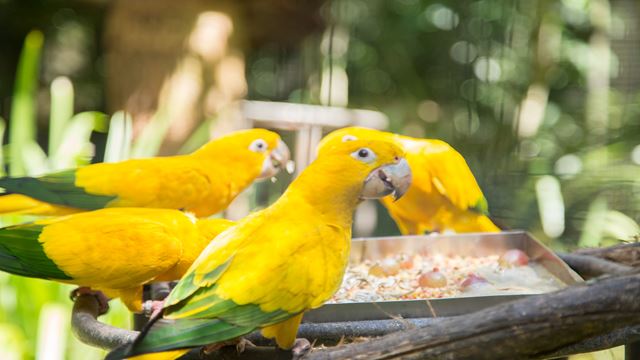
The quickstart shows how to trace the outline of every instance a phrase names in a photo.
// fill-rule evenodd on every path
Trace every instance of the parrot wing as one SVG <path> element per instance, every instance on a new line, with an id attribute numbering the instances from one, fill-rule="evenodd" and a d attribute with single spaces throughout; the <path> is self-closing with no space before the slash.
<path id="1" fill-rule="evenodd" d="M 202 210 L 193 206 L 215 207 L 218 211 L 226 207 L 226 201 L 223 206 L 215 203 L 221 199 L 225 199 L 228 188 L 223 185 L 223 179 L 208 176 L 207 170 L 202 164 L 188 156 L 176 156 L 174 157 L 130 160 L 119 163 L 110 164 L 106 163 L 96 164 L 80 169 L 77 176 L 77 185 L 85 189 L 88 193 L 110 196 L 114 200 L 109 206 L 130 207 L 145 207 L 181 209 L 196 213 L 197 217 L 210 215 L 214 212 Z"/>
<path id="2" fill-rule="evenodd" d="M 316 252 L 327 244 L 323 240 L 337 243 L 335 236 L 339 229 L 329 226 L 320 227 L 304 226 L 294 229 L 289 223 L 274 221 L 260 226 L 246 223 L 260 216 L 261 212 L 257 212 L 244 219 L 244 226 L 237 226 L 219 235 L 205 250 L 173 290 L 165 302 L 165 319 L 149 327 L 133 344 L 117 349 L 106 358 L 115 359 L 144 353 L 199 346 L 232 339 L 257 329 L 280 323 L 326 301 L 339 285 L 344 268 L 331 266 L 332 256 Z M 300 239 L 298 230 L 317 240 L 301 244 L 289 239 Z M 280 240 L 275 247 L 273 242 L 264 239 L 269 236 L 278 236 Z M 337 255 L 344 264 L 348 255 L 347 250 Z M 328 269 L 317 271 L 316 262 L 327 264 Z M 339 235 L 349 237 L 348 233 Z"/>
<path id="3" fill-rule="evenodd" d="M 54 173 L 39 177 L 24 177 L 14 178 L 6 177 L 0 179 L 0 187 L 4 188 L 8 193 L 15 193 L 22 194 L 41 201 L 53 204 L 89 210 L 104 208 L 111 201 L 115 199 L 115 196 L 108 196 L 91 194 L 87 192 L 81 187 L 75 186 L 76 174 L 76 170 L 67 170 L 60 172 Z"/>
<path id="4" fill-rule="evenodd" d="M 37 224 L 24 224 L 0 229 L 0 270 L 14 274 L 23 276 L 47 279 L 67 280 L 72 278 L 62 271 L 45 253 L 41 243 L 38 240 L 44 226 Z"/>
<path id="5" fill-rule="evenodd" d="M 93 211 L 36 223 L 0 229 L 0 258 L 7 260 L 0 262 L 0 270 L 24 276 L 57 280 L 100 289 L 125 289 L 140 286 L 168 270 L 178 262 L 182 253 L 182 240 L 190 241 L 197 236 L 197 230 L 189 218 L 179 211 L 155 209 L 135 209 L 117 208 Z"/>
<path id="6" fill-rule="evenodd" d="M 412 168 L 414 179 L 412 185 L 426 192 L 437 191 L 448 199 L 457 207 L 465 210 L 470 209 L 484 214 L 488 213 L 487 202 L 474 176 L 462 155 L 445 142 L 438 140 L 420 140 L 421 147 L 408 147 L 408 160 Z"/>

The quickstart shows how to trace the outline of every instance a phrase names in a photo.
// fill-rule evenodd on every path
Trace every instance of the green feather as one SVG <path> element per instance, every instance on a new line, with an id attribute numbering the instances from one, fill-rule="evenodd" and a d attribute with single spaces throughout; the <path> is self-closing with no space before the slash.
<path id="1" fill-rule="evenodd" d="M 147 335 L 131 344 L 124 345 L 116 349 L 108 354 L 105 360 L 109 360 L 122 359 L 142 354 L 195 347 L 232 339 L 248 333 L 255 329 L 250 327 L 237 326 L 220 320 L 198 319 L 181 319 L 176 321 L 159 321 L 154 323 Z"/>
<path id="2" fill-rule="evenodd" d="M 101 209 L 107 206 L 109 202 L 113 201 L 117 197 L 113 196 L 96 195 L 87 193 L 83 188 L 75 186 L 75 170 L 68 170 L 60 172 L 54 173 L 39 177 L 0 178 L 0 187 L 4 188 L 8 193 L 16 193 L 26 195 L 38 200 L 53 204 L 71 207 L 89 210 Z"/>
<path id="3" fill-rule="evenodd" d="M 481 214 L 484 215 L 489 216 L 488 203 L 484 196 L 482 196 L 471 209 L 471 210 Z"/>
<path id="4" fill-rule="evenodd" d="M 38 240 L 44 225 L 28 224 L 9 227 L 0 229 L 0 270 L 22 276 L 59 280 L 68 280 L 72 278 L 70 277 L 57 267 L 53 261 L 47 257 L 41 244 Z"/>
<path id="5" fill-rule="evenodd" d="M 197 314 L 197 318 L 186 318 L 156 321 L 148 328 L 142 331 L 138 338 L 133 342 L 115 350 L 107 356 L 107 360 L 118 359 L 148 353 L 188 348 L 212 344 L 236 338 L 260 328 L 284 321 L 295 315 L 282 310 L 263 312 L 257 304 L 238 305 L 232 301 L 210 295 L 197 301 L 180 306 L 180 311 L 188 311 L 195 306 L 210 305 L 207 309 Z M 166 313 L 176 316 L 177 312 L 165 309 Z M 190 300 L 195 299 L 199 294 L 195 293 Z"/>
<path id="6" fill-rule="evenodd" d="M 239 305 L 232 300 L 220 298 L 215 292 L 217 287 L 201 288 L 185 301 L 167 308 L 164 313 L 174 318 L 179 318 L 187 314 L 185 317 L 190 318 L 217 318 L 236 325 L 243 326 L 263 327 L 285 320 L 294 315 L 282 310 L 278 310 L 270 312 L 262 311 L 259 305 L 255 304 L 251 304 Z M 193 313 L 194 309 L 198 311 Z"/>
<path id="7" fill-rule="evenodd" d="M 174 305 L 192 295 L 197 291 L 201 289 L 201 285 L 195 283 L 195 272 L 192 271 L 184 276 L 176 285 L 165 301 L 165 304 L 170 305 Z M 213 284 L 224 273 L 231 263 L 233 256 L 225 262 L 217 267 L 209 273 L 204 275 L 202 282 Z"/>

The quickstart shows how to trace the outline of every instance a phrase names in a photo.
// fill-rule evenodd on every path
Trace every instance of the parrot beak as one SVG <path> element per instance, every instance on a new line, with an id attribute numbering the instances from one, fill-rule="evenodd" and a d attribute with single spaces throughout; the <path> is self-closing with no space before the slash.
<path id="1" fill-rule="evenodd" d="M 408 163 L 404 158 L 394 164 L 382 166 L 374 170 L 369 174 L 364 183 L 364 187 L 361 196 L 362 199 L 371 199 L 380 198 L 391 194 L 396 201 L 408 190 L 411 183 L 412 175 Z"/>
<path id="2" fill-rule="evenodd" d="M 263 179 L 272 177 L 276 175 L 281 169 L 288 169 L 290 166 L 290 153 L 289 149 L 285 143 L 280 139 L 277 147 L 270 153 L 263 163 L 262 170 L 259 179 Z"/>

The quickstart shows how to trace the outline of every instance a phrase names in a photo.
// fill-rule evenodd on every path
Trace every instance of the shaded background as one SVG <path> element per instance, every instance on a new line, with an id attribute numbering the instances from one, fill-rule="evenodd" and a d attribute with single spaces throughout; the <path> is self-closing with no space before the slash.
<path id="1" fill-rule="evenodd" d="M 412 136 L 440 138 L 454 146 L 466 159 L 488 199 L 491 215 L 502 227 L 527 229 L 556 249 L 603 245 L 632 240 L 640 231 L 640 6 L 635 0 L 482 0 L 448 1 L 404 0 L 207 1 L 203 0 L 71 1 L 1 0 L 0 5 L 0 114 L 7 126 L 4 157 L 11 173 L 35 173 L 104 159 L 108 133 L 135 140 L 127 156 L 167 155 L 191 150 L 212 136 L 242 127 L 241 99 L 266 100 L 378 110 L 390 117 L 390 130 Z M 67 326 L 70 305 L 66 298 L 67 287 L 0 274 L 0 359 L 31 358 L 48 342 L 61 344 L 59 351 L 47 351 L 47 358 L 84 359 L 101 353 L 84 347 L 59 328 Z M 68 118 L 81 113 L 93 125 L 83 130 L 87 139 L 67 149 L 62 145 L 78 141 L 76 136 L 56 136 L 55 117 Z M 379 205 L 370 204 L 363 211 L 373 223 L 358 229 L 360 235 L 398 234 L 396 227 Z M 246 193 L 244 208 L 267 204 L 281 192 L 290 178 L 281 175 L 281 182 L 255 185 Z M 123 310 L 110 312 L 111 322 L 124 326 L 129 318 Z M 124 117 L 132 126 L 122 125 Z"/>

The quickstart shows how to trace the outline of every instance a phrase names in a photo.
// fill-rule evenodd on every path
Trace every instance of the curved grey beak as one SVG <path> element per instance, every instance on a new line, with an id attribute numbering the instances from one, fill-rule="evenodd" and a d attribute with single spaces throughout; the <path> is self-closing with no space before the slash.
<path id="1" fill-rule="evenodd" d="M 371 199 L 380 198 L 388 195 L 392 195 L 395 201 L 401 198 L 408 189 L 411 183 L 412 177 L 410 167 L 405 159 L 402 159 L 395 164 L 382 166 L 372 171 L 365 180 L 364 187 L 361 196 L 362 199 Z"/>
<path id="2" fill-rule="evenodd" d="M 276 148 L 272 150 L 268 157 L 264 160 L 261 173 L 258 179 L 263 179 L 272 177 L 276 175 L 280 170 L 286 168 L 290 158 L 290 153 L 289 149 L 285 143 L 280 139 Z"/>

